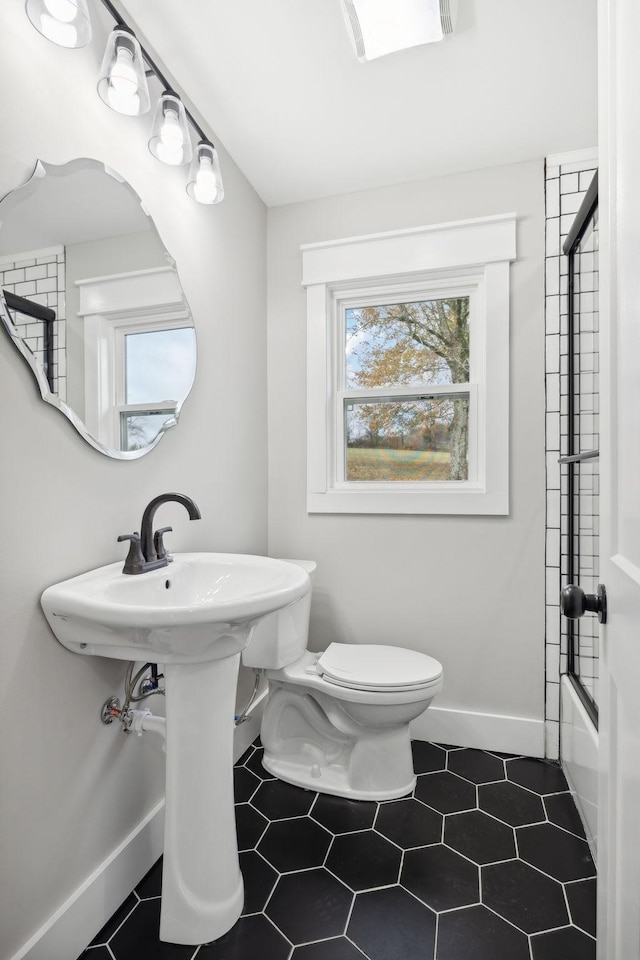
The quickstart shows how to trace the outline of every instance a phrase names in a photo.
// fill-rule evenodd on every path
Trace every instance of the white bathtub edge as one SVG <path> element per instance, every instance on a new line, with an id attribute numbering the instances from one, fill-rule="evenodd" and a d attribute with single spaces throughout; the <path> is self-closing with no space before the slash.
<path id="1" fill-rule="evenodd" d="M 561 678 L 561 744 L 562 766 L 580 814 L 594 859 L 597 863 L 598 763 L 598 733 L 591 721 L 570 680 L 566 675 Z"/>

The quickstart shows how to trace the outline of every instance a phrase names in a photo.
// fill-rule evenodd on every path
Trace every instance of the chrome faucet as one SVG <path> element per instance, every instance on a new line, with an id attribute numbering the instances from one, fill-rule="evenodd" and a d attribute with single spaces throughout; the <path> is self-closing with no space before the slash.
<path id="1" fill-rule="evenodd" d="M 190 520 L 201 519 L 200 510 L 192 499 L 184 495 L 176 493 L 166 493 L 153 498 L 146 507 L 143 514 L 140 533 L 136 532 L 119 536 L 118 541 L 131 540 L 131 545 L 122 572 L 126 574 L 139 574 L 166 566 L 171 559 L 166 551 L 163 540 L 164 533 L 172 531 L 172 527 L 163 527 L 153 532 L 153 522 L 156 511 L 162 503 L 174 501 L 183 505 L 188 512 Z"/>

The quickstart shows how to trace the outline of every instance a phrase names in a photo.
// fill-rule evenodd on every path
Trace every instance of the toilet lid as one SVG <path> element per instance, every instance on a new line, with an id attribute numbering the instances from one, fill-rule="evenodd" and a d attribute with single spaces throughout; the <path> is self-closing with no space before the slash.
<path id="1" fill-rule="evenodd" d="M 331 643 L 327 649 L 317 660 L 316 670 L 326 680 L 349 688 L 376 691 L 398 691 L 430 686 L 439 680 L 442 674 L 442 665 L 432 657 L 412 650 L 385 645 Z"/>

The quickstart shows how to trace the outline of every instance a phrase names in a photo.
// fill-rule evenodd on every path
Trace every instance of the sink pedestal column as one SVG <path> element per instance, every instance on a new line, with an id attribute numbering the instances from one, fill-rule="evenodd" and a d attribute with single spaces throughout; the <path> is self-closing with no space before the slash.
<path id="1" fill-rule="evenodd" d="M 235 699 L 240 654 L 204 663 L 165 665 L 166 713 L 166 801 L 160 940 L 193 945 L 209 942 L 222 936 L 233 926 L 242 911 L 244 895 L 238 857 L 233 790 L 233 743 Z"/>

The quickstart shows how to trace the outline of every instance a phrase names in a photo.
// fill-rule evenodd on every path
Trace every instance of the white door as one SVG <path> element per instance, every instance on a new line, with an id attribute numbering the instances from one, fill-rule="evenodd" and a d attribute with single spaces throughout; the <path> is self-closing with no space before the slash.
<path id="1" fill-rule="evenodd" d="M 638 43 L 640 36 L 640 0 L 599 0 L 600 92 L 599 104 L 601 283 L 601 477 L 601 577 L 608 595 L 608 621 L 601 634 L 600 758 L 598 956 L 599 960 L 638 960 L 640 953 L 640 66 Z"/>

